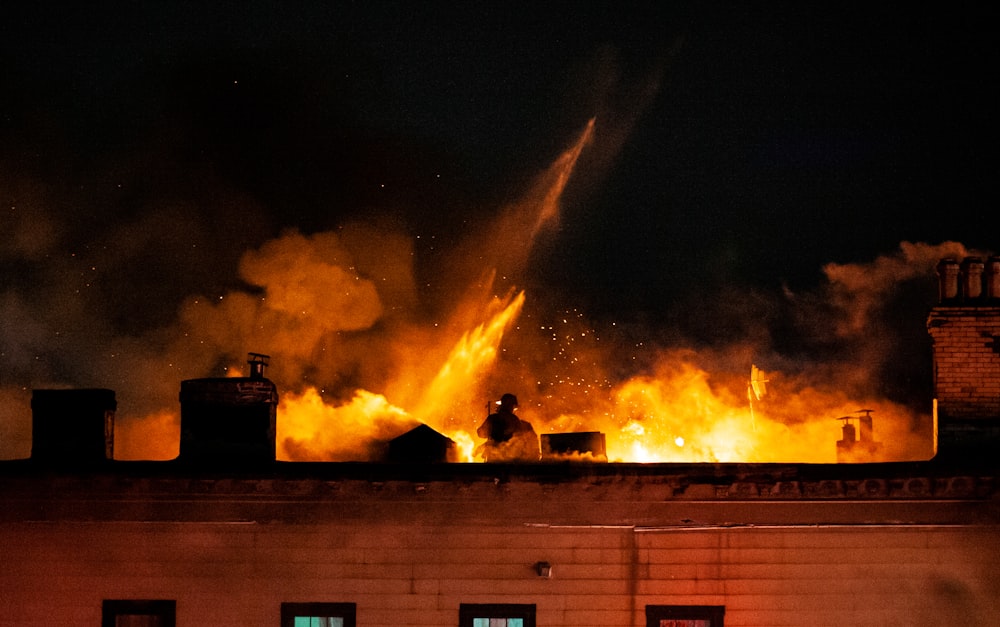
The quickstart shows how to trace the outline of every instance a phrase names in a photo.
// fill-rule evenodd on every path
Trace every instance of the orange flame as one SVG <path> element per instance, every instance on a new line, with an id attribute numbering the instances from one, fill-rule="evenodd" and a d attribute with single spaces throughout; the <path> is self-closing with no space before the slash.
<path id="1" fill-rule="evenodd" d="M 834 462 L 840 426 L 834 419 L 863 407 L 875 408 L 875 438 L 885 443 L 885 459 L 927 459 L 931 454 L 931 438 L 915 435 L 912 426 L 925 418 L 876 396 L 819 384 L 801 373 L 766 372 L 768 399 L 747 398 L 747 377 L 752 365 L 736 349 L 728 356 L 686 349 L 648 349 L 653 356 L 623 375 L 622 371 L 635 357 L 620 346 L 603 345 L 594 329 L 570 330 L 576 321 L 566 317 L 564 327 L 515 324 L 532 298 L 523 291 L 510 290 L 505 299 L 494 296 L 494 279 L 517 281 L 540 227 L 557 217 L 559 200 L 584 148 L 593 138 L 595 125 L 592 119 L 574 143 L 543 173 L 521 201 L 509 206 L 494 221 L 485 240 L 477 231 L 453 251 L 442 268 L 458 292 L 446 313 L 447 324 L 429 324 L 416 313 L 419 292 L 411 265 L 414 254 L 403 235 L 366 225 L 308 236 L 291 232 L 244 256 L 240 273 L 264 295 L 237 292 L 220 299 L 192 298 L 185 306 L 170 351 L 177 363 L 186 358 L 189 368 L 234 362 L 250 348 L 263 350 L 273 356 L 268 376 L 279 386 L 278 458 L 289 460 L 377 460 L 389 440 L 424 422 L 455 441 L 461 461 L 471 461 L 484 400 L 509 391 L 521 397 L 519 412 L 539 434 L 598 430 L 605 435 L 609 462 Z M 160 459 L 176 449 L 177 411 L 157 410 L 144 422 L 156 440 L 137 437 L 138 429 L 123 431 L 122 458 Z M 830 277 L 861 283 L 866 273 L 852 273 L 842 266 L 829 268 Z M 936 251 L 904 248 L 909 257 L 932 256 Z M 861 319 L 839 333 L 865 327 Z M 902 267 L 920 266 L 908 257 Z M 886 271 L 905 272 L 895 265 Z"/>
<path id="2" fill-rule="evenodd" d="M 414 415 L 423 422 L 441 426 L 440 416 L 458 414 L 464 417 L 470 406 L 474 406 L 481 395 L 482 378 L 495 361 L 504 332 L 508 325 L 517 318 L 524 304 L 525 294 L 522 292 L 502 303 L 497 303 L 502 306 L 491 318 L 463 335 L 453 348 L 447 359 L 427 388 L 414 410 Z M 455 423 L 454 418 L 448 421 L 451 426 Z"/>
<path id="3" fill-rule="evenodd" d="M 348 403 L 339 406 L 327 405 L 315 388 L 309 388 L 301 395 L 294 394 L 283 397 L 279 409 L 278 440 L 281 444 L 278 458 L 290 460 L 355 461 L 377 458 L 379 445 L 401 434 L 422 422 L 440 431 L 455 441 L 460 461 L 470 461 L 474 444 L 471 433 L 476 427 L 456 417 L 467 418 L 470 408 L 481 393 L 481 378 L 494 361 L 505 329 L 519 314 L 524 301 L 524 292 L 495 305 L 499 307 L 488 320 L 461 336 L 410 412 L 392 404 L 382 395 L 358 389 Z M 396 385 L 403 388 L 410 387 L 398 379 Z M 419 382 L 422 372 L 411 372 Z"/>
<path id="4" fill-rule="evenodd" d="M 288 460 L 343 461 L 364 461 L 372 458 L 381 444 L 417 424 L 404 410 L 391 404 L 384 396 L 358 389 L 348 403 L 337 406 L 326 404 L 317 390 L 311 387 L 300 394 L 284 394 L 278 409 L 278 458 Z"/>

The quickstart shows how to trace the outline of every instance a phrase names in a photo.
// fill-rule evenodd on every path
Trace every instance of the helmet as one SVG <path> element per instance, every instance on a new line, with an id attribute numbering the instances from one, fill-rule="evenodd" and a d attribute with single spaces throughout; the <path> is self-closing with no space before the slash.
<path id="1" fill-rule="evenodd" d="M 506 393 L 501 396 L 500 403 L 502 405 L 508 405 L 514 407 L 518 407 L 518 401 L 515 395 L 510 393 Z"/>

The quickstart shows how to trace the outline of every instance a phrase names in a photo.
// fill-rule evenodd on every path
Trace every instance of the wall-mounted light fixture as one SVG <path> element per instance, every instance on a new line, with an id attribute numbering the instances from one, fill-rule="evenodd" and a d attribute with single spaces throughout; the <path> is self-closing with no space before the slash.
<path id="1" fill-rule="evenodd" d="M 538 576 L 544 578 L 550 578 L 552 574 L 552 567 L 550 563 L 543 561 L 539 561 L 534 566 L 535 570 Z"/>

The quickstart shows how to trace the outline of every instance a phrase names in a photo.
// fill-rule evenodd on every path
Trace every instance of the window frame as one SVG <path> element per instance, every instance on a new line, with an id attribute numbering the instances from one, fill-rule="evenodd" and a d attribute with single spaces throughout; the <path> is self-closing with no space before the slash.
<path id="1" fill-rule="evenodd" d="M 281 602 L 281 627 L 294 627 L 294 618 L 299 617 L 338 617 L 343 619 L 344 627 L 356 627 L 356 604 L 352 602 Z"/>
<path id="2" fill-rule="evenodd" d="M 646 627 L 659 627 L 660 620 L 678 619 L 683 620 L 708 620 L 711 627 L 724 627 L 725 606 L 670 605 L 646 605 Z"/>
<path id="3" fill-rule="evenodd" d="M 102 627 L 116 627 L 117 618 L 121 616 L 155 616 L 161 618 L 163 627 L 176 627 L 176 601 L 159 599 L 105 599 L 102 603 Z"/>
<path id="4" fill-rule="evenodd" d="M 473 627 L 473 618 L 519 618 L 523 620 L 524 627 L 536 627 L 535 618 L 536 608 L 535 604 L 508 604 L 504 603 L 470 604 L 462 603 L 459 608 L 459 627 Z"/>

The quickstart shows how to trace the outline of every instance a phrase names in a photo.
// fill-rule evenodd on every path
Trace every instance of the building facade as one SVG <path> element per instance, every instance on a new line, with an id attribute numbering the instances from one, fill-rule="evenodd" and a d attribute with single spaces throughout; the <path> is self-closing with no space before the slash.
<path id="1" fill-rule="evenodd" d="M 0 627 L 39 625 L 138 627 L 402 626 L 521 627 L 923 626 L 1000 624 L 1000 499 L 990 429 L 996 392 L 953 392 L 1000 374 L 1000 352 L 981 347 L 1000 332 L 992 302 L 943 299 L 927 318 L 934 349 L 941 450 L 933 459 L 919 462 L 840 464 L 622 464 L 559 462 L 532 464 L 455 464 L 422 460 L 375 464 L 278 462 L 267 456 L 236 457 L 218 432 L 210 430 L 219 456 L 203 446 L 171 462 L 114 462 L 101 436 L 113 401 L 105 391 L 83 391 L 94 400 L 91 435 L 72 438 L 88 447 L 77 455 L 70 443 L 50 443 L 41 429 L 34 458 L 0 463 Z M 252 435 L 233 438 L 239 446 L 267 452 L 274 422 L 261 404 L 247 409 L 260 417 Z M 59 425 L 58 408 L 77 405 L 44 391 L 34 420 Z M 966 360 L 979 374 L 956 386 L 963 360 L 944 362 L 964 342 L 984 360 Z M 224 397 L 213 379 L 184 387 Z M 191 420 L 211 420 L 214 411 L 198 411 Z M 270 407 L 277 400 L 270 390 L 259 398 Z M 969 396 L 984 403 L 967 412 Z M 188 435 L 207 431 L 189 423 Z"/>

